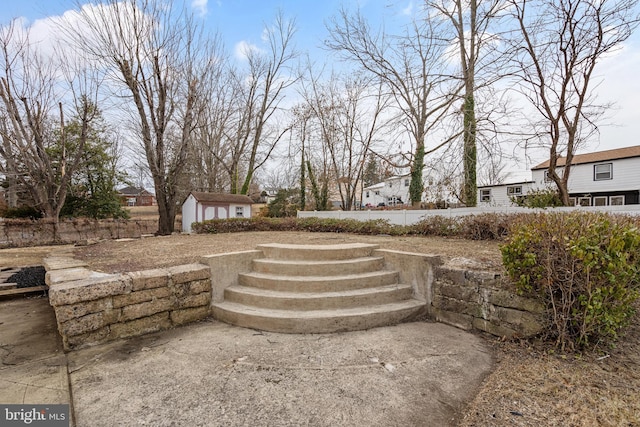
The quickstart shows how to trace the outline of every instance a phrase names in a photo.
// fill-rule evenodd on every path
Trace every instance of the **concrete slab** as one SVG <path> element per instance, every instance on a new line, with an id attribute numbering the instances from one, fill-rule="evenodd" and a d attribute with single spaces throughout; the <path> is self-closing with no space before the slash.
<path id="1" fill-rule="evenodd" d="M 54 312 L 46 297 L 24 298 L 0 301 L 0 404 L 70 404 L 70 399 L 67 371 L 66 356 L 63 352 L 61 340 L 58 334 Z"/>
<path id="2" fill-rule="evenodd" d="M 213 321 L 205 321 L 189 326 L 73 352 L 68 355 L 77 426 L 149 425 L 158 426 L 281 426 L 288 425 L 338 426 L 347 425 L 390 426 L 427 425 L 440 426 L 455 425 L 461 408 L 474 396 L 482 380 L 492 370 L 492 355 L 479 337 L 446 325 L 422 322 L 348 333 L 293 335 L 263 332 L 235 327 Z"/>

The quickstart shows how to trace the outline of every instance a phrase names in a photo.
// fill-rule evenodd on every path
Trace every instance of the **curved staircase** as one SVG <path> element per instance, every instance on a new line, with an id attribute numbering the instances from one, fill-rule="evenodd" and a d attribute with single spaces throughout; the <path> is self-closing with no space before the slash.
<path id="1" fill-rule="evenodd" d="M 412 286 L 398 283 L 398 271 L 384 271 L 384 258 L 373 254 L 378 245 L 367 244 L 319 245 L 300 245 L 266 244 L 258 246 L 265 258 L 253 259 L 251 272 L 239 274 L 238 284 L 224 289 L 224 302 L 213 304 L 212 309 L 215 318 L 234 325 L 267 331 L 289 333 L 321 333 L 357 330 L 390 325 L 413 319 L 426 311 L 425 302 L 413 298 Z"/>

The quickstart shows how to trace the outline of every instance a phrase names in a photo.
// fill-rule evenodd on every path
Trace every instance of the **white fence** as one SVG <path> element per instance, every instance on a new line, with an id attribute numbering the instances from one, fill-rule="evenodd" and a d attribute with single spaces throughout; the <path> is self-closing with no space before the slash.
<path id="1" fill-rule="evenodd" d="M 388 220 L 390 224 L 399 225 L 408 225 L 413 224 L 429 216 L 436 216 L 455 217 L 488 213 L 521 213 L 544 212 L 569 212 L 573 211 L 592 212 L 603 212 L 634 215 L 640 215 L 640 205 L 625 205 L 621 206 L 573 207 L 567 207 L 540 209 L 534 209 L 518 207 L 487 207 L 421 210 L 372 210 L 350 211 L 298 211 L 297 218 L 308 218 L 313 217 L 322 218 L 345 219 L 353 219 L 361 221 L 375 220 L 379 219 Z"/>

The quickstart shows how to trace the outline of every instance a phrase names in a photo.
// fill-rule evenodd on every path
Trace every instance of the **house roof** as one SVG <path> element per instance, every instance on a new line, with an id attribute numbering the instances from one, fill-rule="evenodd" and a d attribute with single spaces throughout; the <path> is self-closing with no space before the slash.
<path id="1" fill-rule="evenodd" d="M 130 196 L 141 196 L 154 195 L 142 187 L 127 186 L 118 190 L 119 195 Z"/>
<path id="2" fill-rule="evenodd" d="M 521 185 L 526 184 L 533 184 L 536 182 L 532 180 L 527 180 L 525 181 L 511 182 L 507 182 L 499 184 L 487 185 L 477 186 L 478 189 L 487 188 L 491 188 L 505 186 Z"/>
<path id="3" fill-rule="evenodd" d="M 385 182 L 381 182 L 368 186 L 369 187 L 364 187 L 364 190 L 373 190 L 379 188 L 383 188 L 386 186 Z"/>
<path id="4" fill-rule="evenodd" d="M 195 199 L 200 202 L 217 203 L 231 203 L 248 204 L 252 204 L 253 200 L 249 196 L 245 195 L 233 194 L 219 193 L 197 192 L 191 192 Z"/>
<path id="5" fill-rule="evenodd" d="M 602 151 L 584 154 L 575 155 L 573 158 L 572 165 L 598 162 L 612 160 L 636 157 L 640 157 L 640 145 L 636 146 L 622 148 Z M 549 168 L 549 160 L 548 160 L 532 168 L 532 170 L 545 169 Z M 566 161 L 566 157 L 560 157 L 557 162 L 557 166 L 564 166 Z"/>

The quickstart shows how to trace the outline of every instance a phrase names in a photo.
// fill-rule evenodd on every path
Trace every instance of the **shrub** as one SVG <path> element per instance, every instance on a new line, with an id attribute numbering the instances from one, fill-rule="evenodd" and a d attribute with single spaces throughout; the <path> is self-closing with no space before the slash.
<path id="1" fill-rule="evenodd" d="M 463 217 L 460 225 L 462 237 L 473 240 L 502 240 L 507 236 L 510 222 L 512 221 L 514 215 L 486 213 L 485 214 L 471 215 Z"/>
<path id="2" fill-rule="evenodd" d="M 435 216 L 428 216 L 416 223 L 410 226 L 410 230 L 411 234 L 424 235 L 449 236 L 458 235 L 460 231 L 460 223 L 458 218 L 453 218 L 437 215 Z"/>
<path id="3" fill-rule="evenodd" d="M 557 190 L 551 189 L 540 189 L 538 190 L 531 190 L 524 196 L 511 197 L 511 201 L 517 205 L 517 206 L 531 208 L 543 208 L 564 206 Z"/>
<path id="4" fill-rule="evenodd" d="M 530 215 L 526 221 L 516 221 L 510 231 L 510 235 L 506 244 L 501 247 L 503 262 L 508 274 L 514 281 L 519 292 L 541 297 L 548 307 L 549 321 L 547 336 L 554 339 L 558 348 L 572 350 L 595 346 L 615 340 L 619 330 L 628 324 L 633 314 L 633 303 L 639 297 L 640 283 L 640 234 L 636 220 L 629 217 L 595 213 L 575 213 L 566 214 L 553 213 Z"/>
<path id="5" fill-rule="evenodd" d="M 26 219 L 30 219 L 35 220 L 43 217 L 42 212 L 34 207 L 28 206 L 21 206 L 19 207 L 11 208 L 7 208 L 4 213 L 4 218 L 13 218 L 20 219 L 18 218 Z"/>

